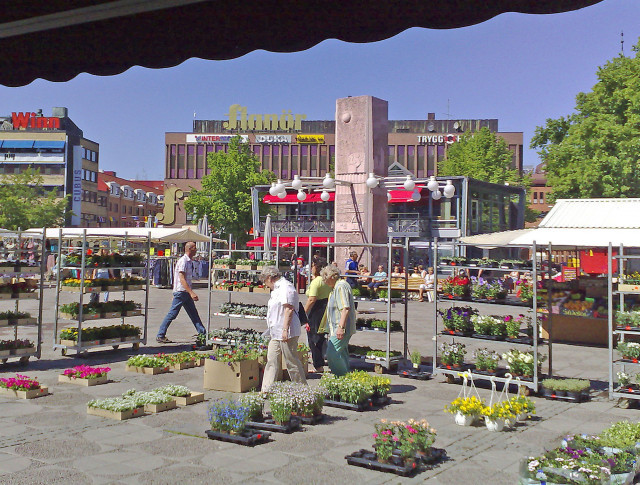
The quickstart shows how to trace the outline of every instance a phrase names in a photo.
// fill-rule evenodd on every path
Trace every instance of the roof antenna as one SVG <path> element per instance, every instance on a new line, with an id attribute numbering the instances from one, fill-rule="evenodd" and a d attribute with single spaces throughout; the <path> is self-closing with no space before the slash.
<path id="1" fill-rule="evenodd" d="M 621 55 L 624 56 L 624 35 L 622 30 L 620 35 L 621 39 L 620 42 L 621 44 Z"/>

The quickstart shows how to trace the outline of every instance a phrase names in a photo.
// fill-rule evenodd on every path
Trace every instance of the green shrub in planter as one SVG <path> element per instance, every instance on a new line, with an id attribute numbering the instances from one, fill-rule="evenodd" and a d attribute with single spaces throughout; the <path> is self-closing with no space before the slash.
<path id="1" fill-rule="evenodd" d="M 616 349 L 624 358 L 635 359 L 640 358 L 640 343 L 632 342 L 619 342 Z"/>
<path id="2" fill-rule="evenodd" d="M 361 289 L 356 287 L 352 289 L 352 293 L 354 297 L 361 297 Z"/>
<path id="3" fill-rule="evenodd" d="M 563 387 L 566 392 L 573 393 L 581 393 L 589 389 L 590 389 L 590 381 L 585 379 L 566 379 L 561 381 Z"/>
<path id="4" fill-rule="evenodd" d="M 640 423 L 632 423 L 628 421 L 622 421 L 614 424 L 610 427 L 604 430 L 600 435 L 601 445 L 609 447 L 623 450 L 635 448 L 636 444 L 640 441 Z"/>
<path id="5" fill-rule="evenodd" d="M 544 388 L 554 391 L 558 390 L 561 380 L 559 379 L 554 379 L 550 378 L 548 379 L 543 379 L 541 383 Z"/>

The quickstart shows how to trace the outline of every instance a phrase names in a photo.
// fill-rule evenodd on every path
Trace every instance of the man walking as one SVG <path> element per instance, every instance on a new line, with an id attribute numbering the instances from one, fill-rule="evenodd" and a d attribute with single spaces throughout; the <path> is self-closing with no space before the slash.
<path id="1" fill-rule="evenodd" d="M 196 246 L 195 242 L 187 242 L 185 245 L 185 253 L 178 261 L 175 266 L 173 286 L 173 301 L 170 309 L 159 329 L 156 340 L 159 343 L 173 343 L 166 337 L 166 333 L 170 324 L 177 316 L 180 310 L 183 306 L 199 334 L 205 334 L 206 331 L 201 321 L 194 302 L 198 301 L 198 297 L 193 291 L 191 287 L 192 283 L 193 263 L 192 259 L 196 253 Z"/>

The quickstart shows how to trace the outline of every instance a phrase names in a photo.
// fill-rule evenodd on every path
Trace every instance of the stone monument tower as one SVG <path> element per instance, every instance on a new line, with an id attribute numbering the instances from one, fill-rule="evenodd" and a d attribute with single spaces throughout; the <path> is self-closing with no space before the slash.
<path id="1" fill-rule="evenodd" d="M 337 185 L 335 192 L 335 243 L 350 243 L 351 247 L 336 247 L 335 258 L 341 270 L 350 250 L 358 251 L 360 262 L 368 266 L 373 272 L 379 264 L 387 265 L 388 251 L 383 248 L 366 248 L 358 245 L 365 243 L 387 243 L 387 207 L 388 201 L 385 189 L 379 186 L 372 190 L 365 183 L 370 173 L 380 176 L 387 176 L 388 170 L 387 158 L 388 152 L 388 102 L 371 96 L 358 96 L 338 99 L 336 103 L 336 131 L 335 144 L 336 148 L 335 175 L 336 179 L 351 182 L 351 186 Z"/>

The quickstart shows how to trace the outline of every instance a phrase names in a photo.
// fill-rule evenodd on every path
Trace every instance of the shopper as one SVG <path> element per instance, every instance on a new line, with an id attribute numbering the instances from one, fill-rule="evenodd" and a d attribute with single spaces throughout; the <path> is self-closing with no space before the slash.
<path id="1" fill-rule="evenodd" d="M 379 287 L 387 282 L 387 274 L 384 270 L 384 267 L 381 265 L 378 266 L 378 271 L 372 275 L 371 282 L 367 285 L 369 289 L 375 291 Z"/>
<path id="2" fill-rule="evenodd" d="M 306 373 L 302 363 L 297 355 L 298 340 L 301 332 L 301 327 L 297 312 L 299 307 L 299 299 L 297 291 L 289 281 L 281 277 L 280 271 L 275 266 L 264 266 L 260 278 L 267 287 L 272 290 L 268 304 L 266 320 L 270 338 L 267 355 L 267 362 L 265 367 L 261 391 L 266 392 L 275 380 L 281 365 L 281 360 L 283 356 L 290 377 L 292 381 L 306 384 Z"/>
<path id="3" fill-rule="evenodd" d="M 196 242 L 187 242 L 185 245 L 185 254 L 177 261 L 174 272 L 173 289 L 173 301 L 170 310 L 161 324 L 156 339 L 157 343 L 173 343 L 166 337 L 166 333 L 170 324 L 178 315 L 181 308 L 184 307 L 194 326 L 199 334 L 205 334 L 206 331 L 200 319 L 195 303 L 199 298 L 192 289 L 193 262 L 192 258 L 196 255 Z"/>
<path id="4" fill-rule="evenodd" d="M 345 267 L 345 274 L 350 275 L 357 275 L 358 271 L 357 252 L 351 251 L 349 254 L 349 259 L 346 260 Z M 350 285 L 351 289 L 357 287 L 357 277 L 347 277 L 346 281 Z"/>
<path id="5" fill-rule="evenodd" d="M 306 293 L 308 298 L 305 305 L 305 309 L 309 322 L 306 326 L 308 343 L 311 350 L 314 372 L 324 372 L 324 349 L 326 342 L 326 332 L 319 331 L 320 324 L 325 313 L 329 296 L 332 288 L 325 284 L 320 274 L 321 270 L 327 266 L 327 262 L 325 258 L 317 257 L 312 263 L 311 270 L 313 279 Z"/>
<path id="6" fill-rule="evenodd" d="M 344 375 L 350 371 L 348 348 L 349 340 L 355 332 L 356 311 L 354 305 L 353 295 L 350 286 L 345 280 L 341 280 L 338 269 L 328 265 L 320 272 L 324 283 L 333 288 L 328 300 L 326 314 L 326 325 L 329 332 L 329 340 L 327 346 L 327 361 L 332 373 L 338 376 Z"/>
<path id="7" fill-rule="evenodd" d="M 92 280 L 106 280 L 114 277 L 113 271 L 109 268 L 94 268 L 92 275 Z M 90 303 L 94 304 L 99 302 L 99 293 L 91 293 L 90 299 Z M 108 256 L 109 252 L 106 248 L 101 248 L 98 252 L 99 257 L 103 257 Z M 103 298 L 103 302 L 107 302 L 109 297 L 109 292 L 107 291 L 102 292 Z"/>
<path id="8" fill-rule="evenodd" d="M 424 279 L 424 283 L 420 285 L 419 290 L 419 301 L 424 301 L 424 296 L 425 290 L 427 293 L 427 301 L 433 301 L 434 295 L 433 291 L 435 278 L 434 273 L 434 267 L 429 267 L 423 275 Z"/>

